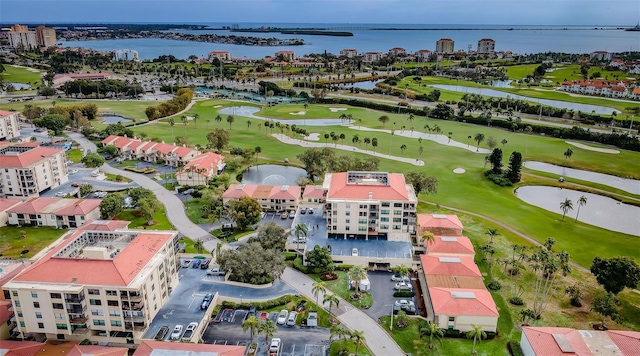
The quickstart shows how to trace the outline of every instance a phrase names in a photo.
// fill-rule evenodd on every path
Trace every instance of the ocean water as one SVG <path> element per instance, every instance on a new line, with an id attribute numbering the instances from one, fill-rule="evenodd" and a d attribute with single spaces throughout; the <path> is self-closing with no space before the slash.
<path id="1" fill-rule="evenodd" d="M 353 33 L 353 37 L 285 35 L 278 33 L 232 33 L 228 30 L 174 31 L 197 34 L 210 34 L 286 38 L 304 38 L 305 46 L 249 46 L 157 39 L 124 39 L 89 41 L 59 41 L 66 47 L 81 47 L 107 51 L 118 49 L 137 50 L 141 59 L 152 59 L 164 54 L 171 54 L 179 58 L 186 58 L 190 55 L 205 57 L 212 50 L 227 50 L 236 58 L 262 58 L 283 49 L 294 50 L 298 55 L 327 52 L 337 54 L 344 48 L 354 48 L 361 52 L 372 51 L 386 52 L 392 47 L 403 47 L 409 52 L 425 49 L 434 50 L 437 39 L 450 38 L 454 40 L 456 50 L 467 50 L 469 44 L 474 51 L 480 38 L 493 38 L 496 42 L 496 51 L 510 51 L 523 54 L 544 52 L 587 53 L 598 50 L 604 50 L 612 52 L 640 51 L 640 32 L 623 31 L 612 27 L 590 27 L 531 26 L 442 25 L 368 24 L 267 24 L 276 27 L 324 28 L 349 31 Z M 243 28 L 255 28 L 264 24 L 246 23 L 239 26 Z M 213 28 L 231 24 L 212 24 L 207 24 Z M 383 30 L 401 27 L 407 30 Z"/>

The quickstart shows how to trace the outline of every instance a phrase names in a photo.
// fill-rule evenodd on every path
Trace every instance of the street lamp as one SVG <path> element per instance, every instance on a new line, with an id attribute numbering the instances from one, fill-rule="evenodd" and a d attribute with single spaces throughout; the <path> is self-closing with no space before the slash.
<path id="1" fill-rule="evenodd" d="M 387 304 L 384 306 L 391 306 L 390 323 L 389 330 L 392 331 L 393 331 L 393 320 L 394 312 L 394 304 Z"/>

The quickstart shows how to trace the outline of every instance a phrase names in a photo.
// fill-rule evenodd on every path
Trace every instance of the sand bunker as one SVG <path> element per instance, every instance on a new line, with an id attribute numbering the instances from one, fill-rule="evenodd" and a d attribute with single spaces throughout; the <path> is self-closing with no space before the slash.
<path id="1" fill-rule="evenodd" d="M 462 168 L 456 168 L 452 171 L 457 174 L 462 174 L 466 172 L 466 170 Z"/>
<path id="2" fill-rule="evenodd" d="M 221 105 L 217 105 L 213 106 L 213 108 L 220 108 L 223 106 Z"/>
<path id="3" fill-rule="evenodd" d="M 345 111 L 348 109 L 346 108 L 329 108 L 330 111 L 333 112 Z"/>
<path id="4" fill-rule="evenodd" d="M 597 152 L 613 154 L 618 154 L 621 152 L 620 151 L 612 149 L 603 148 L 595 147 L 590 146 L 575 142 L 565 141 L 567 144 L 583 149 Z"/>
<path id="5" fill-rule="evenodd" d="M 297 112 L 291 112 L 288 114 L 293 115 L 305 115 L 306 113 L 306 111 L 299 111 Z"/>
<path id="6" fill-rule="evenodd" d="M 312 133 L 305 137 L 306 140 L 311 141 L 319 141 L 320 139 L 320 134 L 318 133 Z"/>

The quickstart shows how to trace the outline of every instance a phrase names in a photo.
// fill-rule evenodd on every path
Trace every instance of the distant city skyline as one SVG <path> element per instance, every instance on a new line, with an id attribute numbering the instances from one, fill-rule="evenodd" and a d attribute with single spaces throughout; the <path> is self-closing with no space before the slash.
<path id="1" fill-rule="evenodd" d="M 417 24 L 504 25 L 631 26 L 637 24 L 640 19 L 640 6 L 637 0 L 444 0 L 436 1 L 414 0 L 205 0 L 1 0 L 0 5 L 0 22 L 5 23 L 92 23 L 100 22 L 115 23 L 278 23 Z"/>

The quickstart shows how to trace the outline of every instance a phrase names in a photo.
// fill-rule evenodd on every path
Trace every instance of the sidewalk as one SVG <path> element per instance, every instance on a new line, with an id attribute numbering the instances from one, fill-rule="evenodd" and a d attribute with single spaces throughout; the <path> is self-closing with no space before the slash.
<path id="1" fill-rule="evenodd" d="M 340 298 L 339 308 L 333 308 L 334 314 L 341 323 L 349 329 L 354 330 L 360 330 L 364 332 L 365 340 L 365 344 L 374 355 L 385 355 L 396 356 L 405 355 L 405 353 L 396 343 L 391 337 L 378 323 L 363 312 L 344 300 Z M 311 300 L 315 300 L 312 290 L 315 281 L 303 274 L 291 268 L 286 268 L 280 278 L 284 282 Z"/>
<path id="2" fill-rule="evenodd" d="M 156 182 L 144 175 L 115 168 L 105 163 L 100 169 L 104 172 L 108 173 L 121 175 L 130 179 L 142 187 L 151 190 L 158 199 L 164 205 L 166 215 L 172 224 L 181 234 L 194 240 L 199 239 L 207 243 L 207 248 L 211 250 L 215 248 L 219 241 L 203 229 L 189 220 L 185 213 L 184 205 L 180 199 Z M 86 151 L 97 152 L 97 146 L 80 134 L 72 132 L 66 132 L 69 137 L 79 143 L 82 148 Z"/>

